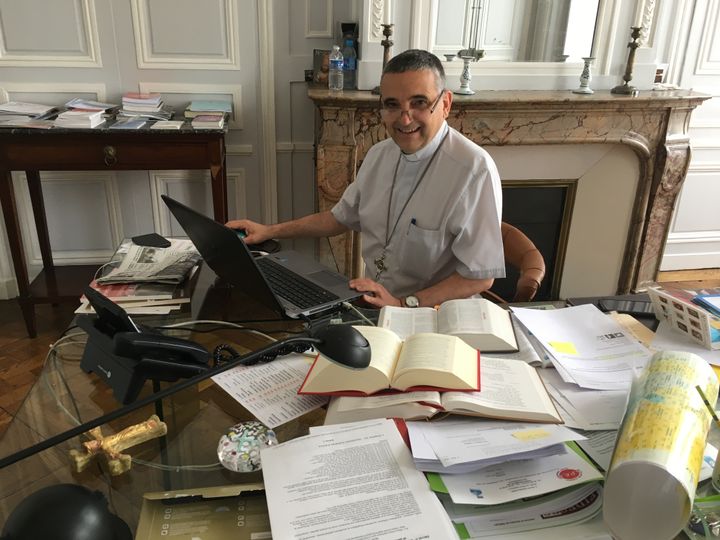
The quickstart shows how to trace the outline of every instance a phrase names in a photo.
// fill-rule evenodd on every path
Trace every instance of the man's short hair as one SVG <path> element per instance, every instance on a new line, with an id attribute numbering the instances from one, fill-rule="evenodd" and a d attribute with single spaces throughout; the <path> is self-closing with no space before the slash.
<path id="1" fill-rule="evenodd" d="M 417 49 L 409 49 L 391 58 L 383 69 L 383 75 L 387 73 L 400 73 L 408 71 L 418 71 L 426 69 L 431 70 L 434 74 L 436 79 L 437 89 L 439 92 L 445 88 L 445 73 L 441 62 L 438 57 L 428 51 Z"/>

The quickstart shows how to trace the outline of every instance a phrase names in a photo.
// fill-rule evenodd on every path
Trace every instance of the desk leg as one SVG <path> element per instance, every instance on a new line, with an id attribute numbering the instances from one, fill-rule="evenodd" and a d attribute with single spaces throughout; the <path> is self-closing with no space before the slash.
<path id="1" fill-rule="evenodd" d="M 40 175 L 38 171 L 26 171 L 30 196 L 42 259 L 44 268 L 46 273 L 54 272 L 54 267 L 44 204 Z"/>
<path id="2" fill-rule="evenodd" d="M 226 164 L 224 146 L 224 141 L 221 140 L 218 145 L 211 146 L 210 150 L 211 162 L 210 166 L 212 191 L 214 214 L 214 219 L 222 224 L 228 221 L 227 189 L 226 176 Z"/>
<path id="3" fill-rule="evenodd" d="M 25 263 L 25 257 L 16 207 L 11 175 L 10 171 L 0 169 L 0 202 L 2 206 L 5 224 L 19 293 L 18 299 L 29 336 L 32 338 L 36 337 L 36 324 L 34 306 L 30 301 L 28 272 Z"/>

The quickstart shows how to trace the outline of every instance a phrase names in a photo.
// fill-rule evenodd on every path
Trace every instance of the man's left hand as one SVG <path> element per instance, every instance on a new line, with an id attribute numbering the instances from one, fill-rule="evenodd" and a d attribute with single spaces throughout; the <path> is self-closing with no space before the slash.
<path id="1" fill-rule="evenodd" d="M 391 295 L 384 286 L 368 278 L 361 278 L 359 279 L 354 279 L 349 282 L 349 286 L 353 289 L 363 293 L 363 300 L 370 305 L 374 307 L 380 308 L 387 305 L 394 306 L 402 306 L 401 300 Z"/>

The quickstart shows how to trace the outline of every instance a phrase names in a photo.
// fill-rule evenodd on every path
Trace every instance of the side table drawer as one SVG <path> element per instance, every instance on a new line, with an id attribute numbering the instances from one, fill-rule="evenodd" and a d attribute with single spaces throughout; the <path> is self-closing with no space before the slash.
<path id="1" fill-rule="evenodd" d="M 177 169 L 201 169 L 208 168 L 210 163 L 222 162 L 224 147 L 222 134 L 213 139 L 207 135 L 195 138 L 192 134 L 186 137 L 160 138 L 138 136 L 118 138 L 101 136 L 97 137 L 83 137 L 70 135 L 66 137 L 36 137 L 32 143 L 10 140 L 0 140 L 0 168 L 12 170 L 102 170 L 107 169 L 130 170 Z"/>

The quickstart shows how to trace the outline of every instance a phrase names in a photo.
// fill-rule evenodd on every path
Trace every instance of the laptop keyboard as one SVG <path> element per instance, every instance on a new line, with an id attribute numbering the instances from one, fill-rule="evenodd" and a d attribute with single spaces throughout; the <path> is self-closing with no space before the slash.
<path id="1" fill-rule="evenodd" d="M 285 299 L 290 301 L 299 308 L 308 308 L 336 300 L 338 296 L 302 277 L 267 257 L 263 257 L 255 260 L 275 293 Z"/>

